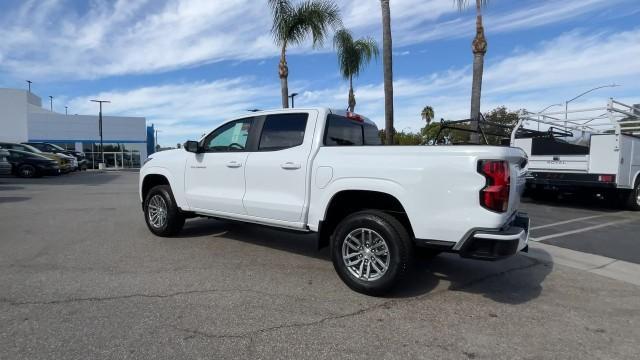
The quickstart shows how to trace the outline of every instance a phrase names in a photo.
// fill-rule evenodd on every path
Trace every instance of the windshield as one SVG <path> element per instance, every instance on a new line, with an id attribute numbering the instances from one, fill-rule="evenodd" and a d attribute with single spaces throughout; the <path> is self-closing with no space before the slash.
<path id="1" fill-rule="evenodd" d="M 57 150 L 64 151 L 65 151 L 65 149 L 57 145 L 53 144 L 46 144 L 53 148 Z"/>
<path id="2" fill-rule="evenodd" d="M 42 151 L 30 145 L 24 144 L 20 144 L 25 147 L 24 148 L 28 149 L 29 152 L 36 153 L 40 154 L 43 153 Z"/>

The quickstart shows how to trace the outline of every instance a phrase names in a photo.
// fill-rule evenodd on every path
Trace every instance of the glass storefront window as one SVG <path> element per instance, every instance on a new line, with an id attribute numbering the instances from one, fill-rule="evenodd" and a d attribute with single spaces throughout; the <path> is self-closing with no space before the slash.
<path id="1" fill-rule="evenodd" d="M 108 143 L 104 142 L 104 163 L 107 168 L 140 168 L 142 164 L 140 149 L 146 149 L 146 144 L 142 143 Z M 99 142 L 89 143 L 83 143 L 83 151 L 85 154 L 88 164 L 88 168 L 98 169 L 98 164 L 102 161 Z"/>

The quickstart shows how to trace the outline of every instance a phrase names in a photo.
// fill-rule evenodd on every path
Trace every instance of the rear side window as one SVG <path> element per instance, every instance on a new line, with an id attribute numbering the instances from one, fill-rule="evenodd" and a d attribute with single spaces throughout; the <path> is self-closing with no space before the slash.
<path id="1" fill-rule="evenodd" d="M 290 114 L 281 114 L 267 115 L 263 126 L 259 144 L 259 150 L 279 150 L 298 146 L 303 143 L 306 126 L 308 117 L 308 113 L 294 113 Z"/>
<path id="2" fill-rule="evenodd" d="M 374 145 L 380 145 L 381 143 L 377 129 L 374 125 L 358 122 L 339 115 L 330 114 L 327 118 L 327 122 L 324 143 L 327 146 L 351 146 Z"/>

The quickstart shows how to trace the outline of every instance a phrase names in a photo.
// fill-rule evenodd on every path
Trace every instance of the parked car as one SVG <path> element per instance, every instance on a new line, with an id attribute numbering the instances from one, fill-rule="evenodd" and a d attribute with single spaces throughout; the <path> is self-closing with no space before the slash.
<path id="1" fill-rule="evenodd" d="M 198 141 L 186 141 L 184 148 L 155 153 L 148 158 L 140 172 L 139 193 L 145 220 L 150 231 L 159 236 L 171 236 L 180 233 L 186 218 L 198 216 L 229 219 L 298 231 L 318 233 L 319 245 L 329 246 L 334 267 L 343 281 L 355 291 L 375 295 L 389 291 L 410 268 L 415 246 L 481 260 L 496 260 L 527 250 L 529 216 L 518 211 L 521 193 L 524 189 L 526 157 L 522 149 L 493 146 L 380 146 L 379 132 L 374 122 L 357 114 L 325 108 L 295 109 L 257 112 L 228 121 Z"/>
<path id="2" fill-rule="evenodd" d="M 12 166 L 14 174 L 20 177 L 28 178 L 44 176 L 45 175 L 60 175 L 60 168 L 58 164 L 58 161 L 39 154 L 11 149 L 7 151 L 10 153 L 8 159 Z"/>
<path id="3" fill-rule="evenodd" d="M 68 156 L 61 154 L 56 154 L 44 152 L 32 146 L 24 144 L 12 143 L 0 143 L 0 148 L 17 150 L 22 151 L 28 152 L 40 155 L 57 161 L 60 169 L 60 173 L 67 173 L 72 171 L 73 167 L 72 160 Z"/>
<path id="4" fill-rule="evenodd" d="M 87 161 L 84 153 L 76 151 L 70 150 L 65 149 L 55 144 L 42 142 L 25 142 L 22 144 L 27 144 L 32 146 L 44 152 L 66 155 L 75 159 L 75 164 L 73 165 L 76 170 L 86 170 L 88 162 Z"/>
<path id="5" fill-rule="evenodd" d="M 7 150 L 1 149 L 0 150 L 0 175 L 10 175 L 12 172 L 12 166 L 10 162 L 8 160 L 8 156 L 9 158 L 10 154 Z"/>

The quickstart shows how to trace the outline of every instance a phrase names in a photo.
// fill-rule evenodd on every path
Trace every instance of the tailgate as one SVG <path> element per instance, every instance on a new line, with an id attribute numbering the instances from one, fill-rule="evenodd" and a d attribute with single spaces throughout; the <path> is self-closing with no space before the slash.
<path id="1" fill-rule="evenodd" d="M 505 213 L 510 214 L 516 211 L 520 204 L 520 198 L 525 189 L 526 183 L 526 172 L 528 161 L 526 153 L 521 148 L 509 148 L 510 150 L 507 157 L 510 165 L 510 184 L 511 182 L 508 211 Z"/>
<path id="2" fill-rule="evenodd" d="M 589 167 L 589 155 L 534 155 L 530 157 L 528 169 L 531 171 L 550 171 L 573 172 L 587 172 Z"/>

